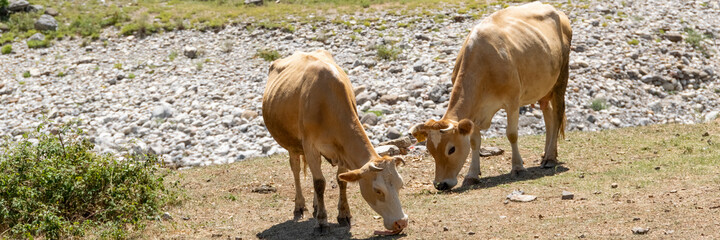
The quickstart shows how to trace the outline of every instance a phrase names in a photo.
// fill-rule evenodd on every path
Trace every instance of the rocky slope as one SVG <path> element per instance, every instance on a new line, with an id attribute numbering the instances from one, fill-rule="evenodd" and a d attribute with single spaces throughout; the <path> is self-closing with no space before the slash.
<path id="1" fill-rule="evenodd" d="M 227 163 L 251 157 L 285 152 L 273 140 L 263 125 L 260 108 L 269 62 L 254 56 L 259 49 L 277 49 L 284 57 L 295 51 L 310 51 L 321 48 L 331 51 L 339 65 L 347 71 L 356 89 L 358 105 L 369 136 L 374 143 L 404 136 L 410 125 L 441 116 L 446 108 L 454 59 L 469 29 L 481 21 L 470 17 L 473 11 L 459 15 L 456 8 L 443 10 L 430 10 L 432 15 L 399 16 L 385 12 L 359 14 L 355 16 L 338 16 L 336 20 L 306 24 L 297 23 L 295 31 L 269 30 L 241 23 L 217 32 L 180 31 L 154 35 L 146 38 L 118 37 L 116 31 L 108 28 L 101 38 L 106 39 L 81 47 L 81 41 L 61 41 L 46 49 L 28 49 L 24 43 L 13 43 L 14 53 L 0 56 L 0 135 L 15 138 L 32 129 L 46 117 L 57 124 L 79 119 L 99 151 L 116 154 L 133 153 L 161 153 L 168 162 L 180 167 Z M 720 8 L 718 1 L 649 0 L 645 1 L 586 1 L 573 5 L 561 0 L 555 3 L 571 18 L 574 32 L 570 79 L 567 91 L 567 131 L 589 131 L 649 124 L 702 122 L 717 117 L 720 106 L 719 60 Z M 544 131 L 541 110 L 526 105 L 522 110 L 520 134 L 540 134 Z M 398 60 L 381 60 L 373 46 L 385 44 L 401 50 Z M 501 110 L 493 119 L 493 126 L 484 133 L 488 137 L 504 135 L 505 113 Z M 483 17 L 501 7 L 491 6 Z"/>

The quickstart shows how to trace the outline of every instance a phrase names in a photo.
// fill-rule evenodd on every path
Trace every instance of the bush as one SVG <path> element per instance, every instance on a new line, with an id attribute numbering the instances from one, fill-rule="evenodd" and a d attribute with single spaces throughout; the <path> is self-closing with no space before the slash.
<path id="1" fill-rule="evenodd" d="M 256 55 L 254 56 L 259 57 L 269 62 L 279 59 L 281 56 L 279 52 L 276 50 L 262 49 L 258 51 L 257 51 Z"/>
<path id="2" fill-rule="evenodd" d="M 142 228 L 141 221 L 150 218 L 157 218 L 160 208 L 174 198 L 174 194 L 165 188 L 156 157 L 152 156 L 132 157 L 121 161 L 109 155 L 99 155 L 92 152 L 94 145 L 82 136 L 82 130 L 74 130 L 68 125 L 48 131 L 41 124 L 34 132 L 23 135 L 22 139 L 16 142 L 1 142 L 0 148 L 0 235 L 7 234 L 13 238 L 33 238 L 62 239 L 85 235 L 85 230 L 97 228 L 103 231 L 93 233 L 105 238 L 126 238 L 127 224 Z"/>
<path id="3" fill-rule="evenodd" d="M 4 54 L 10 54 L 12 51 L 12 46 L 8 44 L 9 45 L 4 45 L 1 50 L 1 53 Z"/>
<path id="4" fill-rule="evenodd" d="M 380 45 L 376 47 L 377 52 L 377 56 L 381 59 L 388 60 L 396 60 L 401 52 L 401 50 L 392 46 L 386 45 Z"/>
<path id="5" fill-rule="evenodd" d="M 29 71 L 27 71 L 23 73 L 23 77 L 26 78 L 32 77 L 31 76 L 31 75 Z"/>

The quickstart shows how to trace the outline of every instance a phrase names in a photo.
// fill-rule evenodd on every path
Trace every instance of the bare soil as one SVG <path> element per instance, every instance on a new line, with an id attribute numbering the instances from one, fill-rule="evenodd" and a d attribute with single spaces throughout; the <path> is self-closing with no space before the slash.
<path id="1" fill-rule="evenodd" d="M 711 123 L 695 125 L 661 125 L 594 132 L 571 132 L 559 146 L 559 157 L 563 164 L 554 169 L 538 168 L 545 136 L 525 136 L 519 140 L 522 155 L 529 172 L 520 178 L 510 178 L 510 153 L 481 159 L 482 184 L 440 193 L 431 186 L 435 164 L 430 156 L 406 156 L 406 165 L 399 170 L 406 184 L 401 193 L 402 206 L 410 219 L 409 227 L 399 235 L 388 237 L 372 236 L 373 230 L 382 230 L 382 219 L 362 200 L 357 185 L 349 184 L 348 195 L 353 216 L 351 229 L 335 225 L 326 235 L 313 234 L 315 222 L 310 211 L 301 221 L 292 221 L 294 189 L 287 156 L 251 159 L 243 162 L 178 171 L 169 176 L 167 182 L 183 191 L 184 199 L 180 205 L 167 209 L 174 220 L 150 222 L 148 228 L 135 236 L 144 239 L 317 239 L 378 238 L 432 239 L 567 239 L 571 238 L 610 239 L 647 238 L 720 239 L 720 120 Z M 335 169 L 328 164 L 323 164 L 327 181 L 326 200 L 330 222 L 336 222 L 338 191 L 334 175 Z M 529 203 L 505 202 L 506 196 L 516 188 L 539 198 Z M 301 180 L 308 207 L 312 211 L 312 185 L 309 174 Z M 510 149 L 506 138 L 486 139 L 482 145 Z M 277 192 L 265 194 L 251 192 L 265 183 L 277 187 Z M 574 192 L 574 200 L 561 200 L 562 190 Z M 645 235 L 632 234 L 634 226 L 650 229 Z"/>

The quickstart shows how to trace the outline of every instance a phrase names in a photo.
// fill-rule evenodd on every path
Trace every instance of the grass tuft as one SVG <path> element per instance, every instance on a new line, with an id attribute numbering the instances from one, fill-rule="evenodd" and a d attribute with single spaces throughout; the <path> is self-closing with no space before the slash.
<path id="1" fill-rule="evenodd" d="M 589 107 L 595 111 L 600 111 L 608 108 L 608 107 L 606 99 L 602 98 L 595 98 L 591 103 Z"/>
<path id="2" fill-rule="evenodd" d="M 261 49 L 254 55 L 257 57 L 259 57 L 269 62 L 271 62 L 275 60 L 282 58 L 281 57 L 280 53 L 276 50 L 272 49 Z"/>
<path id="3" fill-rule="evenodd" d="M 402 50 L 393 46 L 389 45 L 380 45 L 376 47 L 376 49 L 378 58 L 385 60 L 396 60 L 402 51 Z"/>
<path id="4" fill-rule="evenodd" d="M 12 46 L 8 44 L 9 45 L 4 45 L 1 49 L 0 51 L 3 55 L 8 54 L 10 54 L 12 51 Z"/>

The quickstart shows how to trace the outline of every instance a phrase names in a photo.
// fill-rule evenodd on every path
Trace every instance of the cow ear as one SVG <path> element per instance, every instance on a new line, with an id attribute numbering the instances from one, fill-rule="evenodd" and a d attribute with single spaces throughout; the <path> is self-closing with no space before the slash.
<path id="1" fill-rule="evenodd" d="M 338 175 L 338 178 L 343 181 L 348 182 L 355 182 L 359 180 L 362 176 L 363 171 L 360 169 L 354 169 L 356 170 L 349 171 Z"/>
<path id="2" fill-rule="evenodd" d="M 458 127 L 457 127 L 460 134 L 465 135 L 469 134 L 472 132 L 474 124 L 473 123 L 473 122 L 467 119 L 463 119 L 458 123 Z"/>
<path id="3" fill-rule="evenodd" d="M 425 124 L 419 123 L 421 124 L 417 124 L 410 128 L 409 132 L 416 138 L 418 142 L 422 142 L 426 140 L 427 136 L 427 132 L 426 131 L 421 128 L 423 128 Z"/>

